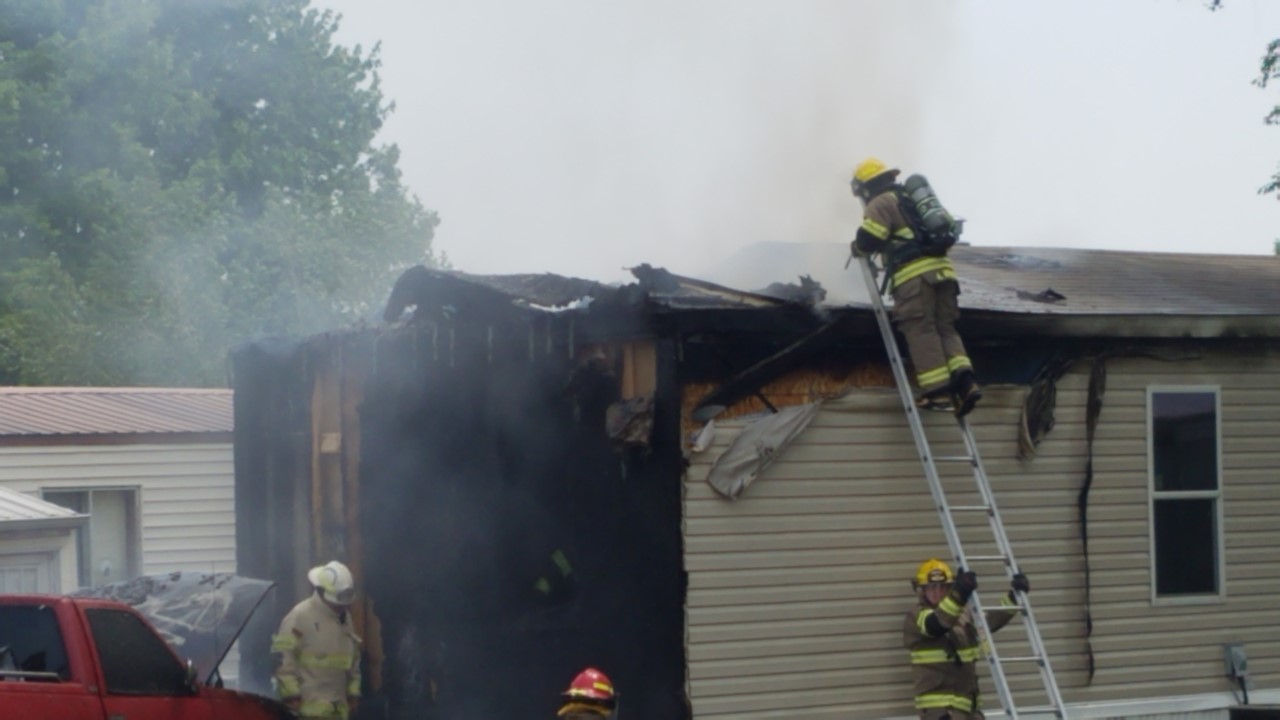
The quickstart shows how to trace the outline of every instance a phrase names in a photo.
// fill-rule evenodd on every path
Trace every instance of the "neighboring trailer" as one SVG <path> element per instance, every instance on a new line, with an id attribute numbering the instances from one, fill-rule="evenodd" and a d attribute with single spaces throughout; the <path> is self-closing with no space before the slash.
<path id="1" fill-rule="evenodd" d="M 80 543 L 82 555 L 77 585 L 88 586 L 124 581 L 140 575 L 178 571 L 225 572 L 235 569 L 234 484 L 231 442 L 231 394 L 230 390 L 154 388 L 46 388 L 0 387 L 0 487 L 42 498 L 91 516 Z"/>
<path id="2" fill-rule="evenodd" d="M 0 387 L 0 487 L 66 507 L 89 518 L 74 535 L 76 566 L 57 584 L 34 588 L 41 592 L 70 592 L 76 588 L 118 583 L 142 576 L 182 571 L 227 572 L 235 570 L 235 529 L 231 390 L 222 389 L 99 387 Z M 227 682 L 235 682 L 238 675 L 235 653 L 222 665 Z M 45 556 L 57 548 L 46 544 Z"/>

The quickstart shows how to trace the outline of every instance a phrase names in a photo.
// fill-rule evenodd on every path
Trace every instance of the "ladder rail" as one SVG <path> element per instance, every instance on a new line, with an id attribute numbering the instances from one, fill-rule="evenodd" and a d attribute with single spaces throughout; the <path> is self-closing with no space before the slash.
<path id="1" fill-rule="evenodd" d="M 966 557 L 947 500 L 923 427 L 923 422 L 911 392 L 911 388 L 889 319 L 879 294 L 869 260 L 862 256 L 859 261 L 877 321 L 904 408 L 915 439 L 915 443 L 952 555 L 961 567 L 967 567 Z M 996 647 L 976 592 L 969 601 L 973 608 L 973 620 L 988 641 L 986 656 L 1001 704 L 1010 718 L 1015 720 L 1018 716 Z"/>
<path id="2" fill-rule="evenodd" d="M 1006 571 L 1010 580 L 1020 570 L 1018 565 L 991 488 L 972 429 L 967 419 L 962 417 L 959 422 L 963 437 L 972 462 L 973 473 L 984 503 L 989 509 L 987 517 L 1000 554 L 1006 559 Z M 1064 709 L 1065 705 L 1053 672 L 1048 652 L 1044 645 L 1028 594 L 1020 591 L 1015 591 L 1015 600 L 1024 616 L 1023 624 L 1033 655 L 1039 658 L 1038 668 L 1050 702 L 1055 707 Z"/>

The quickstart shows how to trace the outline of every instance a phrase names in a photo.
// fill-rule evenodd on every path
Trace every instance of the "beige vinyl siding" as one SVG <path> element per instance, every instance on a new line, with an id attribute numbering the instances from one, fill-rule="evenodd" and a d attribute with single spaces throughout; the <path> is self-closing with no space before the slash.
<path id="1" fill-rule="evenodd" d="M 1108 360 L 1108 385 L 1095 445 L 1095 478 L 1089 508 L 1096 676 L 1087 687 L 1083 613 L 1083 569 L 1076 504 L 1084 467 L 1087 364 L 1080 365 L 1059 383 L 1056 426 L 1029 463 L 1014 459 L 1022 388 L 993 388 L 972 422 L 1016 556 L 1032 579 L 1034 608 L 1068 702 L 1091 702 L 1225 691 L 1220 644 L 1244 641 L 1258 688 L 1280 687 L 1280 623 L 1275 622 L 1274 548 L 1280 547 L 1280 488 L 1280 367 L 1275 357 L 1246 359 L 1215 355 L 1180 364 L 1125 358 Z M 896 392 L 866 389 L 827 403 L 812 425 L 738 501 L 723 500 L 704 482 L 709 466 L 742 427 L 741 421 L 723 423 L 710 450 L 694 457 L 684 488 L 690 693 L 696 718 L 871 718 L 911 715 L 909 671 L 901 637 L 902 620 L 913 601 L 908 578 L 923 559 L 948 553 Z M 1172 384 L 1221 386 L 1226 530 L 1226 601 L 1208 605 L 1151 607 L 1145 387 Z M 954 504 L 978 504 L 966 466 L 953 464 L 940 468 Z M 945 415 L 927 416 L 936 455 L 961 455 L 960 438 Z M 959 519 L 969 555 L 995 554 L 984 519 Z M 1011 673 L 1020 704 L 1043 704 L 1037 674 Z M 1017 620 L 998 637 L 1004 654 L 1026 654 L 1025 634 Z M 997 567 L 978 567 L 990 603 L 1005 583 Z M 987 706 L 999 704 L 988 686 Z"/>
<path id="2" fill-rule="evenodd" d="M 142 573 L 153 574 L 182 570 L 208 572 L 231 572 L 235 570 L 234 478 L 230 443 L 174 445 L 26 446 L 0 447 L 0 485 L 37 496 L 42 490 L 138 487 L 141 509 Z"/>
<path id="3" fill-rule="evenodd" d="M 1239 356 L 1211 353 L 1191 362 L 1163 362 L 1146 358 L 1109 361 L 1107 391 L 1099 433 L 1141 438 L 1145 453 L 1148 386 L 1217 386 L 1221 388 L 1221 438 L 1225 557 L 1225 600 L 1209 604 L 1151 606 L 1150 540 L 1144 523 L 1141 534 L 1129 534 L 1105 553 L 1091 552 L 1092 565 L 1116 576 L 1131 556 L 1144 559 L 1132 577 L 1115 578 L 1105 596 L 1094 595 L 1094 646 L 1098 664 L 1097 677 L 1083 697 L 1114 696 L 1131 675 L 1151 695 L 1175 686 L 1180 694 L 1227 690 L 1226 680 L 1222 678 L 1222 642 L 1244 642 L 1258 689 L 1280 688 L 1280 622 L 1276 622 L 1275 548 L 1280 547 L 1280 527 L 1273 521 L 1280 513 L 1280 361 L 1277 355 Z M 1103 476 L 1105 487 L 1142 492 L 1141 517 L 1147 518 L 1147 469 L 1144 462 L 1141 473 Z"/>

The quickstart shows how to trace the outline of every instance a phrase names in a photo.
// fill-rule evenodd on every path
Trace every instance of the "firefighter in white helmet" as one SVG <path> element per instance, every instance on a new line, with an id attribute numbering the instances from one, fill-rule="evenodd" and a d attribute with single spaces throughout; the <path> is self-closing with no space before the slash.
<path id="1" fill-rule="evenodd" d="M 270 647 L 280 657 L 275 675 L 281 700 L 301 717 L 345 720 L 355 708 L 360 694 L 360 640 L 355 633 L 348 609 L 355 598 L 355 584 L 350 570 L 341 562 L 333 561 L 309 571 L 307 577 L 314 590 L 313 594 L 295 606 L 284 618 Z"/>

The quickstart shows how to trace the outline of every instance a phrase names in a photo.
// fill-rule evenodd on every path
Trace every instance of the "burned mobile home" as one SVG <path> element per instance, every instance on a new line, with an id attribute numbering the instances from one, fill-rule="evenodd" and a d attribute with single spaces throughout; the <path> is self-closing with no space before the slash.
<path id="1" fill-rule="evenodd" d="M 238 572 L 278 582 L 274 619 L 305 593 L 305 568 L 334 556 L 351 563 L 364 592 L 355 612 L 365 642 L 367 713 L 394 718 L 551 716 L 561 687 L 584 665 L 599 665 L 618 683 L 624 716 L 635 718 L 875 718 L 912 716 L 909 666 L 900 639 L 915 564 L 947 550 L 864 293 L 837 245 L 755 247 L 750 267 L 725 266 L 753 293 L 640 266 L 634 283 L 618 287 L 546 275 L 487 277 L 414 268 L 395 284 L 384 325 L 332 333 L 293 343 L 254 343 L 234 353 Z M 1280 625 L 1272 616 L 1280 491 L 1280 258 L 960 247 L 952 251 L 963 286 L 961 329 L 990 392 L 971 419 L 1019 561 L 1032 579 L 1038 619 L 1073 717 L 1131 717 L 1176 712 L 1209 719 L 1239 701 L 1280 702 Z M 269 626 L 242 637 L 242 675 L 269 676 Z M 1223 645 L 1243 644 L 1250 677 L 1226 677 Z M 946 471 L 947 490 L 964 503 L 963 471 Z M 1028 692 L 1032 677 L 1013 672 L 1014 693 Z M 942 439 L 948 416 L 928 418 Z"/>

